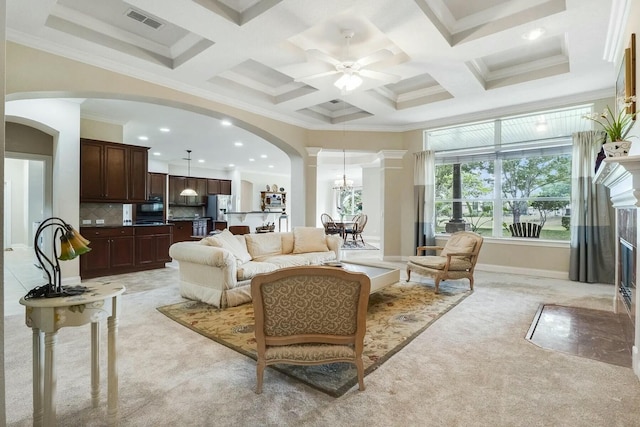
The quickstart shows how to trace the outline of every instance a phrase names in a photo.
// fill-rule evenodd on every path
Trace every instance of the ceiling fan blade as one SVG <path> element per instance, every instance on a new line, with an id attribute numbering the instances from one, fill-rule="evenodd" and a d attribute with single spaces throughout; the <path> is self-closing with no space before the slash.
<path id="1" fill-rule="evenodd" d="M 311 50 L 306 50 L 306 53 L 320 60 L 328 63 L 334 66 L 338 66 L 341 62 L 335 58 L 332 57 L 317 49 L 309 49 Z"/>
<path id="2" fill-rule="evenodd" d="M 368 70 L 360 70 L 359 73 L 364 77 L 370 78 L 383 81 L 387 84 L 396 83 L 401 80 L 401 77 L 396 75 Z"/>
<path id="3" fill-rule="evenodd" d="M 382 49 L 372 54 L 359 59 L 357 62 L 359 64 L 363 67 L 368 65 L 374 63 L 378 62 L 393 56 L 393 52 L 387 49 Z"/>
<path id="4" fill-rule="evenodd" d="M 339 73 L 339 71 L 335 70 L 331 70 L 333 71 L 329 71 L 321 73 L 314 74 L 306 76 L 299 77 L 294 79 L 295 82 L 300 82 L 311 79 L 314 79 L 331 75 Z"/>

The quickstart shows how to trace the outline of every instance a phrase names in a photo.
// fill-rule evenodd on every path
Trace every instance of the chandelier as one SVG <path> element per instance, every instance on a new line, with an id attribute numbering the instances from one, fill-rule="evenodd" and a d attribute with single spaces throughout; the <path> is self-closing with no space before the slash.
<path id="1" fill-rule="evenodd" d="M 352 190 L 353 186 L 353 180 L 347 179 L 346 174 L 346 153 L 343 148 L 343 174 L 341 179 L 335 180 L 333 189 L 340 191 L 348 191 Z"/>

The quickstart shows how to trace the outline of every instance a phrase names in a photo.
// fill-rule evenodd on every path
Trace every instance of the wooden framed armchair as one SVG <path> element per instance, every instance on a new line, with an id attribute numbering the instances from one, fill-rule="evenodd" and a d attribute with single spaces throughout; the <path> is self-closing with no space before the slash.
<path id="1" fill-rule="evenodd" d="M 343 228 L 337 225 L 329 214 L 323 213 L 321 216 L 321 221 L 325 230 L 325 234 L 330 235 L 334 234 L 338 234 L 342 236 L 343 232 Z"/>
<path id="2" fill-rule="evenodd" d="M 407 283 L 410 279 L 410 275 L 413 270 L 417 274 L 434 277 L 435 281 L 435 292 L 439 293 L 439 285 L 441 280 L 467 278 L 473 291 L 474 281 L 473 275 L 479 252 L 483 242 L 483 237 L 476 233 L 468 231 L 462 231 L 452 234 L 444 247 L 436 246 L 421 246 L 417 248 L 418 255 L 409 257 L 407 265 Z M 439 251 L 439 255 L 431 256 L 420 256 L 420 251 L 433 250 Z"/>
<path id="3" fill-rule="evenodd" d="M 276 364 L 314 365 L 341 362 L 350 362 L 356 365 L 360 391 L 364 390 L 364 368 L 362 359 L 370 285 L 370 280 L 366 275 L 332 267 L 292 267 L 257 275 L 252 279 L 251 288 L 255 319 L 255 333 L 257 348 L 257 394 L 262 392 L 263 374 L 266 366 Z"/>

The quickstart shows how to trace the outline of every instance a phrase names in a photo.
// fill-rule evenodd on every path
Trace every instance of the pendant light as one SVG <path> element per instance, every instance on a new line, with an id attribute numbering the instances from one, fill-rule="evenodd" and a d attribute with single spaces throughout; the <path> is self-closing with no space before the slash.
<path id="1" fill-rule="evenodd" d="M 181 191 L 180 196 L 198 196 L 197 192 L 193 189 L 187 187 Z M 188 161 L 188 178 L 190 178 L 190 170 L 191 154 L 191 150 L 186 150 L 188 154 L 188 157 L 183 159 Z"/>
<path id="2" fill-rule="evenodd" d="M 339 179 L 334 182 L 334 189 L 340 191 L 350 191 L 353 187 L 353 181 L 346 178 L 346 152 L 343 148 L 343 175 L 341 180 Z"/>

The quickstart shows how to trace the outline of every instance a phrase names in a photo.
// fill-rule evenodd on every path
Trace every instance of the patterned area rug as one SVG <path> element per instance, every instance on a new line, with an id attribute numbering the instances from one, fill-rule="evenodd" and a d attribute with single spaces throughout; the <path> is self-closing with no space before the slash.
<path id="1" fill-rule="evenodd" d="M 398 282 L 370 296 L 367 320 L 367 332 L 364 345 L 364 358 L 365 375 L 373 371 L 410 342 L 434 322 L 470 294 L 468 288 L 452 286 L 435 295 L 432 287 L 410 282 Z M 213 340 L 256 360 L 253 309 L 252 303 L 221 310 L 200 302 L 188 301 L 156 308 L 162 313 L 179 323 Z M 339 397 L 357 383 L 357 373 L 354 365 L 346 362 L 314 366 L 275 365 L 271 367 L 332 396 Z M 268 370 L 265 376 L 265 387 L 268 387 Z"/>
<path id="2" fill-rule="evenodd" d="M 367 243 L 364 243 L 360 241 L 355 241 L 347 239 L 348 240 L 345 240 L 342 246 L 343 251 L 344 250 L 379 250 L 379 248 L 373 246 Z"/>

